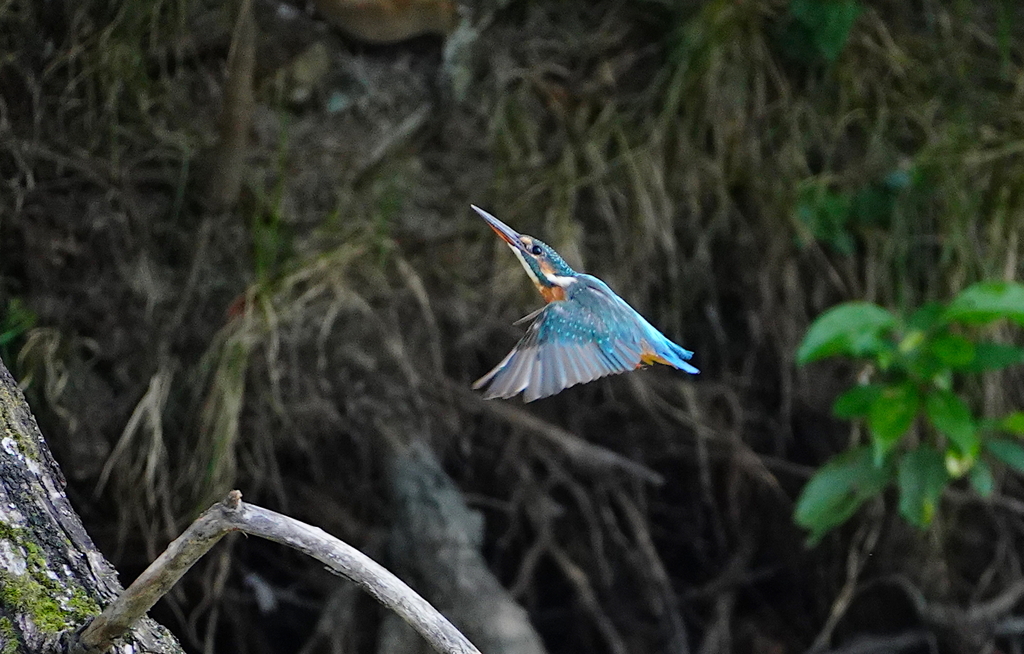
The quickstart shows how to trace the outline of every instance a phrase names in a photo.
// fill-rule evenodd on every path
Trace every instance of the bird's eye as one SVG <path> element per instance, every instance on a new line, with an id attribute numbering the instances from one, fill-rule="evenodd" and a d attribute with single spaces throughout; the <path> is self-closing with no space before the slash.
<path id="1" fill-rule="evenodd" d="M 537 255 L 537 256 L 541 255 L 542 251 L 541 247 L 539 245 L 535 244 L 534 244 L 530 250 L 533 255 Z"/>

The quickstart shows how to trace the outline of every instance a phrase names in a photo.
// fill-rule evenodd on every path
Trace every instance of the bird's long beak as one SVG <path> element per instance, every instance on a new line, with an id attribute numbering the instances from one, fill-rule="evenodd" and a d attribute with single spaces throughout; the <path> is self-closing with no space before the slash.
<path id="1" fill-rule="evenodd" d="M 522 242 L 520 234 L 515 231 L 491 214 L 474 205 L 470 205 L 489 225 L 499 236 L 513 248 L 526 252 L 526 249 Z"/>

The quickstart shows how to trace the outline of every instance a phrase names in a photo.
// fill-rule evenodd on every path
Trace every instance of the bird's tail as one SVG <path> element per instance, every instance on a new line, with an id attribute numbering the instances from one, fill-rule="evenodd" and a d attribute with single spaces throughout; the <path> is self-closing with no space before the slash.
<path id="1" fill-rule="evenodd" d="M 692 351 L 687 350 L 665 337 L 662 337 L 657 353 L 671 365 L 676 368 L 690 374 L 698 374 L 699 370 L 687 361 L 694 355 Z"/>

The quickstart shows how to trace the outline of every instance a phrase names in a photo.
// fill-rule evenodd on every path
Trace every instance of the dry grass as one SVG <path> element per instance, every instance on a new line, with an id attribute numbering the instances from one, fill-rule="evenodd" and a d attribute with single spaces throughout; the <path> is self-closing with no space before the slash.
<path id="1" fill-rule="evenodd" d="M 992 508 L 988 522 L 953 509 L 929 541 L 915 540 L 877 509 L 812 553 L 801 552 L 789 501 L 811 467 L 844 446 L 849 434 L 822 409 L 850 378 L 845 370 L 795 370 L 791 357 L 809 320 L 837 300 L 867 299 L 900 309 L 947 297 L 973 280 L 1022 276 L 1021 199 L 1024 195 L 1023 52 L 984 8 L 959 9 L 928 1 L 911 17 L 898 2 L 876 2 L 863 13 L 836 65 L 809 64 L 786 57 L 777 41 L 786 6 L 776 2 L 715 0 L 670 10 L 660 3 L 485 3 L 470 12 L 486 32 L 440 76 L 437 51 L 388 49 L 347 53 L 327 37 L 333 68 L 310 103 L 296 108 L 265 97 L 257 112 L 248 186 L 234 215 L 208 217 L 193 202 L 193 175 L 213 132 L 227 35 L 197 37 L 196 23 L 228 25 L 196 2 L 70 5 L 51 23 L 20 4 L 0 3 L 0 167 L 9 193 L 0 194 L 0 300 L 18 295 L 39 315 L 41 328 L 27 335 L 19 367 L 53 415 L 48 431 L 59 456 L 76 437 L 94 439 L 101 454 L 72 484 L 96 537 L 128 572 L 139 567 L 194 514 L 229 486 L 323 526 L 374 552 L 388 516 L 386 462 L 392 449 L 426 439 L 487 519 L 486 551 L 497 573 L 527 607 L 552 650 L 681 651 L 682 638 L 708 652 L 801 649 L 823 633 L 833 601 L 862 581 L 904 569 L 923 574 L 938 560 L 949 583 L 934 596 L 971 602 L 997 593 L 1019 562 L 1007 547 L 1020 533 L 1010 508 Z M 602 277 L 668 334 L 695 351 L 704 375 L 694 381 L 654 370 L 576 388 L 529 408 L 530 419 L 481 409 L 463 388 L 510 348 L 520 331 L 508 325 L 538 302 L 516 262 L 466 209 L 471 201 L 551 243 L 576 266 Z M 268 651 L 262 618 L 245 600 L 255 574 L 284 603 L 277 616 L 308 616 L 307 597 L 324 597 L 333 581 L 254 545 L 237 543 L 212 578 L 181 591 L 167 614 L 197 649 L 213 641 L 243 651 Z M 888 193 L 867 219 L 843 225 L 852 246 L 845 251 L 800 217 L 800 204 L 873 196 L 866 189 Z M 571 454 L 559 429 L 632 459 L 667 479 L 661 488 Z M 67 374 L 84 367 L 110 396 L 109 423 L 90 431 L 81 426 L 87 396 L 68 394 Z M 1021 372 L 1009 372 L 971 390 L 992 411 L 1024 405 Z M 839 636 L 870 628 L 838 612 L 832 620 Z M 446 79 L 472 79 L 466 98 L 454 100 Z M 898 546 L 909 541 L 931 558 L 917 566 Z M 235 608 L 207 620 L 210 601 Z M 1014 499 L 1022 488 L 1008 477 L 1002 491 Z M 997 544 L 971 550 L 982 533 Z"/>

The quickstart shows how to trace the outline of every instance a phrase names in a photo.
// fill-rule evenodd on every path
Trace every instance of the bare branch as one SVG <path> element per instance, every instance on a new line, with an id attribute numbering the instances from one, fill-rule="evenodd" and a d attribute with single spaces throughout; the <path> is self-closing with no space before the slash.
<path id="1" fill-rule="evenodd" d="M 896 634 L 871 636 L 858 638 L 847 645 L 836 649 L 827 651 L 811 649 L 810 652 L 820 652 L 820 654 L 894 654 L 909 649 L 918 649 L 923 645 L 934 644 L 935 636 L 925 630 L 912 630 Z M 933 645 L 930 651 L 936 651 Z"/>
<path id="2" fill-rule="evenodd" d="M 130 587 L 79 633 L 71 636 L 69 651 L 78 654 L 100 654 L 109 650 L 115 639 L 126 633 L 133 623 L 140 618 L 219 540 L 229 532 L 238 531 L 290 546 L 326 564 L 333 571 L 360 586 L 386 607 L 394 611 L 420 633 L 437 652 L 444 654 L 480 654 L 476 647 L 423 598 L 383 567 L 359 551 L 322 530 L 281 514 L 242 502 L 240 492 L 236 490 L 206 511 L 151 564 Z"/>

